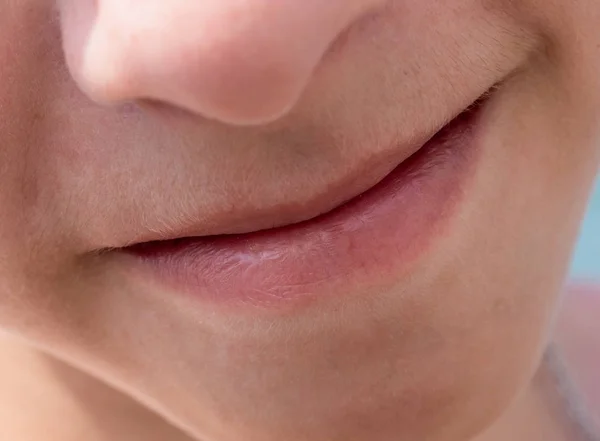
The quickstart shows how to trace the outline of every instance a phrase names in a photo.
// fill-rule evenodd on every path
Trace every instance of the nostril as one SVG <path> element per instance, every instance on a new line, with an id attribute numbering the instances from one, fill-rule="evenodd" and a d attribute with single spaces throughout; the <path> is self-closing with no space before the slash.
<path id="1" fill-rule="evenodd" d="M 123 40 L 119 35 L 116 28 L 110 29 L 102 29 L 107 23 L 99 18 L 97 0 L 59 0 L 59 7 L 64 54 L 67 66 L 73 79 L 84 93 L 94 101 L 101 103 L 110 103 L 124 101 L 135 96 L 134 88 L 135 84 L 127 74 L 128 63 L 124 63 L 120 58 L 123 47 Z"/>
<path id="2" fill-rule="evenodd" d="M 82 53 L 79 64 L 75 69 L 78 83 L 83 91 L 94 101 L 105 104 L 121 103 L 127 101 L 134 101 L 144 98 L 159 98 L 151 93 L 154 86 L 150 83 L 152 75 L 144 74 L 145 67 L 139 64 L 143 61 L 139 56 L 139 52 L 144 50 L 142 45 L 132 43 L 116 32 L 104 29 L 100 25 L 93 28 L 89 35 L 86 46 L 82 49 Z M 148 67 L 158 72 L 156 67 Z"/>
<path id="3" fill-rule="evenodd" d="M 227 0 L 208 0 L 201 2 L 147 0 L 143 5 L 127 0 L 60 0 L 63 7 L 63 23 L 66 55 L 74 79 L 90 98 L 100 103 L 114 103 L 146 99 L 156 100 L 222 122 L 239 125 L 263 124 L 280 118 L 291 110 L 303 94 L 324 54 L 339 35 L 370 8 L 365 7 L 376 0 L 332 0 L 326 3 L 315 0 L 280 0 L 275 4 L 265 0 L 249 0 L 242 2 Z"/>
<path id="4" fill-rule="evenodd" d="M 136 58 L 116 50 L 111 51 L 103 41 L 93 40 L 88 46 L 80 65 L 76 68 L 79 87 L 94 101 L 106 104 L 143 100 L 153 100 L 194 113 L 206 118 L 218 120 L 229 124 L 244 125 L 264 124 L 279 118 L 293 108 L 311 77 L 314 64 L 299 65 L 266 50 L 264 56 L 251 58 L 229 53 L 227 48 L 212 51 L 219 54 L 218 61 L 198 50 L 193 53 L 187 48 L 174 48 L 170 53 Z"/>

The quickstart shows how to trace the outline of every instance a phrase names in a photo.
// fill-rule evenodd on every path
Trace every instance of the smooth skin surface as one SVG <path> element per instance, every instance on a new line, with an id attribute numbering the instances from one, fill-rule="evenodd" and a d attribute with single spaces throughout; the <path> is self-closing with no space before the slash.
<path id="1" fill-rule="evenodd" d="M 0 326 L 7 338 L 0 346 L 5 385 L 0 412 L 2 439 L 41 440 L 365 441 L 410 440 L 420 441 L 577 440 L 555 400 L 542 357 L 552 340 L 572 248 L 600 159 L 600 2 L 596 0 L 279 0 L 0 0 Z M 423 257 L 393 281 L 379 279 L 291 314 L 249 310 L 233 312 L 201 305 L 154 282 L 133 277 L 126 260 L 106 249 L 126 246 L 147 234 L 194 218 L 205 234 L 265 228 L 299 217 L 304 206 L 352 175 L 369 176 L 369 165 L 393 146 L 406 144 L 456 114 L 494 84 L 479 161 L 458 216 Z"/>

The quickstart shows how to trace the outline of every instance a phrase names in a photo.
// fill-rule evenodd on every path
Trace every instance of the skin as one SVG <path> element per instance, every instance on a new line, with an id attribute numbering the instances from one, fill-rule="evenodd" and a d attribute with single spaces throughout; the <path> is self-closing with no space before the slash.
<path id="1" fill-rule="evenodd" d="M 7 337 L 2 344 L 6 401 L 0 412 L 7 439 L 111 439 L 348 441 L 405 439 L 434 441 L 567 440 L 573 435 L 560 422 L 541 359 L 552 337 L 573 244 L 600 158 L 600 2 L 593 0 L 474 0 L 422 1 L 328 0 L 163 1 L 103 0 L 0 0 L 0 327 Z M 423 256 L 393 280 L 378 278 L 290 314 L 249 310 L 227 311 L 177 295 L 157 283 L 133 277 L 125 258 L 104 250 L 136 242 L 147 232 L 194 218 L 204 234 L 266 227 L 298 217 L 303 206 L 355 174 L 369 183 L 370 165 L 393 145 L 403 145 L 458 113 L 494 84 L 479 161 L 456 217 Z M 42 401 L 50 404 L 15 415 L 15 410 Z"/>

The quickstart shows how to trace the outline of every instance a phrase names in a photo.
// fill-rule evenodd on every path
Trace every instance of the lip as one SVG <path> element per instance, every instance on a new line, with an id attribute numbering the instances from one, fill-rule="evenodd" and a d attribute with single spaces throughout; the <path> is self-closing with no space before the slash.
<path id="1" fill-rule="evenodd" d="M 354 164 L 346 164 L 346 168 L 342 174 L 335 173 L 323 179 L 319 189 L 309 185 L 299 191 L 287 190 L 288 196 L 272 203 L 247 203 L 238 200 L 232 205 L 231 201 L 220 201 L 227 209 L 207 210 L 194 216 L 176 216 L 172 219 L 162 219 L 158 228 L 145 227 L 116 246 L 122 247 L 144 242 L 161 241 L 190 237 L 243 234 L 295 224 L 318 217 L 339 207 L 373 187 L 399 165 L 417 151 L 439 130 L 449 121 L 440 120 L 433 124 L 434 130 L 423 129 L 410 140 L 399 140 L 392 142 L 384 149 L 378 149 L 377 153 L 355 160 Z M 158 116 L 161 123 L 174 121 L 173 130 L 179 130 L 181 120 L 190 120 L 193 124 L 197 124 L 197 116 L 191 115 L 185 110 L 159 102 L 145 101 L 142 106 L 151 115 Z"/>
<path id="2" fill-rule="evenodd" d="M 463 190 L 475 168 L 482 115 L 488 101 L 488 97 L 479 100 L 449 123 L 417 151 L 372 188 L 331 211 L 311 219 L 294 224 L 250 233 L 181 238 L 140 243 L 117 251 L 134 257 L 135 271 L 147 280 L 151 279 L 171 290 L 191 296 L 201 301 L 230 305 L 242 305 L 272 309 L 302 304 L 340 292 L 348 292 L 360 284 L 405 272 L 445 232 L 463 197 Z"/>

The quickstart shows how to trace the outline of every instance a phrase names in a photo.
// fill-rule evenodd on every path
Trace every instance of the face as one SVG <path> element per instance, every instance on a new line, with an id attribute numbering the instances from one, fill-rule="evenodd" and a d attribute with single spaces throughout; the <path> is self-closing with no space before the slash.
<path id="1" fill-rule="evenodd" d="M 553 315 L 588 192 L 600 161 L 598 138 L 600 107 L 600 3 L 593 0 L 449 0 L 445 2 L 396 0 L 169 1 L 81 0 L 0 0 L 0 328 L 125 391 L 199 439 L 240 440 L 420 439 L 450 441 L 470 438 L 496 418 L 531 379 L 550 334 Z"/>

